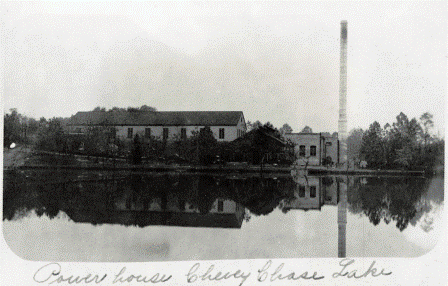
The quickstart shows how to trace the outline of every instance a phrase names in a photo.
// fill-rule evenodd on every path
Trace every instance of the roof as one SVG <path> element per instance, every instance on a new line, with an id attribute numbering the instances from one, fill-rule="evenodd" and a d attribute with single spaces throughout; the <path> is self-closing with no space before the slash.
<path id="1" fill-rule="evenodd" d="M 116 111 L 112 112 L 96 111 L 90 111 L 88 112 L 79 112 L 70 118 L 67 125 L 77 126 L 82 125 L 106 125 L 115 126 L 119 125 L 146 126 L 236 126 L 243 115 L 243 111 L 165 111 L 161 112 L 143 111 Z"/>
<path id="2" fill-rule="evenodd" d="M 265 127 L 258 127 L 260 128 L 253 129 L 242 136 L 237 138 L 232 142 L 239 142 L 247 140 L 252 140 L 256 133 L 257 134 L 262 135 L 269 139 L 273 142 L 281 146 L 285 146 L 289 144 L 287 142 L 281 138 L 277 138 L 271 134 L 276 130 L 272 129 L 269 129 Z"/>
<path id="3" fill-rule="evenodd" d="M 285 133 L 284 136 L 287 137 L 305 136 L 313 135 L 316 136 L 320 136 L 327 139 L 329 138 L 333 138 L 337 139 L 337 137 L 335 137 L 328 132 L 314 133 L 308 133 L 300 132 L 298 133 Z"/>

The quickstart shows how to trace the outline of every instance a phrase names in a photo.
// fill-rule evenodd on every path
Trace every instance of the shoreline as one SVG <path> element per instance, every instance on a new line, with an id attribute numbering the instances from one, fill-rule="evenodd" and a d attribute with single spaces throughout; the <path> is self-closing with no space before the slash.
<path id="1" fill-rule="evenodd" d="M 269 164 L 261 166 L 236 163 L 235 165 L 209 165 L 211 166 L 198 165 L 165 164 L 156 162 L 152 163 L 143 163 L 140 165 L 132 165 L 122 162 L 126 160 L 122 158 L 116 158 L 117 165 L 113 166 L 112 162 L 113 158 L 82 155 L 71 155 L 45 151 L 33 150 L 30 148 L 20 146 L 15 149 L 8 150 L 4 150 L 3 171 L 17 170 L 84 170 L 107 171 L 123 171 L 146 172 L 165 172 L 188 173 L 228 173 L 253 174 L 257 173 L 270 174 L 274 173 L 281 174 L 290 174 L 293 169 L 291 166 L 277 166 Z M 307 170 L 301 169 L 294 169 L 300 173 L 308 175 L 355 175 L 382 176 L 386 175 L 393 176 L 424 176 L 428 173 L 424 171 L 392 170 L 350 169 L 337 169 L 320 166 L 309 166 Z M 80 163 L 80 165 L 60 165 L 38 164 L 26 164 L 27 159 L 34 155 L 43 155 L 54 155 L 64 157 L 73 157 L 75 160 L 88 158 L 95 159 L 107 159 L 107 163 L 102 162 L 92 163 Z M 436 173 L 445 173 L 440 171 Z"/>
<path id="2" fill-rule="evenodd" d="M 166 172 L 189 173 L 260 173 L 267 174 L 265 173 L 291 174 L 291 167 L 281 167 L 263 166 L 262 171 L 260 166 L 239 167 L 229 166 L 193 166 L 171 165 L 161 165 L 153 166 L 149 165 L 131 166 L 118 166 L 114 167 L 108 166 L 103 166 L 99 165 L 84 166 L 62 165 L 56 165 L 52 166 L 48 165 L 24 165 L 11 168 L 4 168 L 4 171 L 17 169 L 18 170 L 76 170 L 109 171 L 122 171 L 145 172 Z M 391 176 L 423 176 L 427 173 L 423 171 L 382 170 L 349 170 L 333 169 L 313 168 L 309 167 L 306 171 L 302 169 L 303 174 L 310 175 L 357 175 L 380 176 L 388 175 Z"/>

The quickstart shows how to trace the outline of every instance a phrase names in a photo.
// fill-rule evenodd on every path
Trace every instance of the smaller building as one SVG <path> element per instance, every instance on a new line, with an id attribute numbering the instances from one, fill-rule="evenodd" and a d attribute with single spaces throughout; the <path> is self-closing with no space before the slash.
<path id="1" fill-rule="evenodd" d="M 302 158 L 308 161 L 308 165 L 313 166 L 339 164 L 340 160 L 340 150 L 339 141 L 337 135 L 332 136 L 328 133 L 284 133 L 284 138 L 290 141 L 294 146 L 294 151 L 297 158 Z"/>

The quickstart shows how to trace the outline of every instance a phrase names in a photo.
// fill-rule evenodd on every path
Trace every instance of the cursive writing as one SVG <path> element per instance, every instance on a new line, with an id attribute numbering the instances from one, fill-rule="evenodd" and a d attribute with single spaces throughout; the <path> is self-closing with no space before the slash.
<path id="1" fill-rule="evenodd" d="M 49 281 L 53 277 L 57 277 L 56 279 L 48 283 L 49 284 L 56 283 L 54 282 L 60 283 L 67 282 L 70 284 L 74 284 L 74 283 L 78 284 L 82 282 L 89 283 L 93 282 L 98 284 L 102 282 L 107 276 L 105 273 L 101 278 L 97 275 L 92 276 L 92 274 L 88 274 L 82 277 L 78 276 L 74 276 L 72 275 L 68 277 L 64 277 L 61 273 L 61 266 L 57 263 L 51 263 L 42 267 L 37 270 L 33 277 L 34 281 L 39 283 L 43 283 Z"/>
<path id="2" fill-rule="evenodd" d="M 346 276 L 348 278 L 362 278 L 366 277 L 370 274 L 372 277 L 376 277 L 382 275 L 389 275 L 393 273 L 391 272 L 383 272 L 386 270 L 382 269 L 377 275 L 377 268 L 372 267 L 375 265 L 375 261 L 372 262 L 370 266 L 363 274 L 359 275 L 357 275 L 357 269 L 348 272 L 347 268 L 356 261 L 352 259 L 344 259 L 338 264 L 343 267 L 342 268 L 340 272 L 336 272 L 333 274 L 333 278 L 337 278 L 342 276 Z"/>
<path id="3" fill-rule="evenodd" d="M 196 282 L 199 277 L 202 281 L 208 280 L 213 281 L 213 280 L 218 281 L 224 279 L 228 279 L 232 278 L 237 279 L 242 279 L 240 284 L 239 285 L 241 286 L 247 279 L 250 275 L 250 273 L 245 274 L 245 273 L 240 270 L 238 270 L 232 273 L 230 272 L 226 272 L 225 274 L 221 272 L 218 272 L 212 275 L 212 272 L 214 268 L 214 265 L 211 265 L 206 272 L 201 275 L 197 274 L 195 274 L 198 270 L 200 267 L 200 263 L 197 263 L 193 265 L 193 266 L 189 271 L 187 275 L 187 282 L 190 283 Z"/>
<path id="4" fill-rule="evenodd" d="M 154 283 L 165 282 L 171 279 L 173 275 L 169 275 L 166 279 L 164 274 L 160 277 L 159 273 L 157 273 L 150 278 L 146 276 L 138 275 L 124 275 L 125 271 L 126 271 L 126 267 L 123 267 L 117 275 L 115 275 L 115 279 L 113 280 L 113 284 L 120 282 L 122 283 L 127 282 L 133 282 L 133 281 L 137 282 L 150 283 L 148 282 Z"/>
<path id="5" fill-rule="evenodd" d="M 277 267 L 275 271 L 270 274 L 270 281 L 273 282 L 278 279 L 279 280 L 283 280 L 285 279 L 290 280 L 307 279 L 319 280 L 325 278 L 324 276 L 318 276 L 317 272 L 314 272 L 312 275 L 307 272 L 303 272 L 303 273 L 297 276 L 295 272 L 292 272 L 286 275 L 282 274 L 281 271 L 284 266 L 284 262 Z M 271 267 L 273 261 L 269 260 L 262 268 L 258 270 L 258 275 L 257 280 L 260 282 L 264 282 L 269 275 L 268 269 Z"/>

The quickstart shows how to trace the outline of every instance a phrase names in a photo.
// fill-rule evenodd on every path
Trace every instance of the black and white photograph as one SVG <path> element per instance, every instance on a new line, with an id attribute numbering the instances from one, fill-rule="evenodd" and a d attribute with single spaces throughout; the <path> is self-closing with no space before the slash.
<path id="1" fill-rule="evenodd" d="M 2 2 L 3 94 L 3 179 L 2 232 L 7 251 L 26 261 L 73 262 L 152 262 L 297 259 L 396 258 L 417 259 L 433 252 L 445 232 L 444 189 L 445 114 L 447 87 L 447 5 L 445 1 L 389 2 L 310 1 L 270 2 L 168 2 Z"/>

